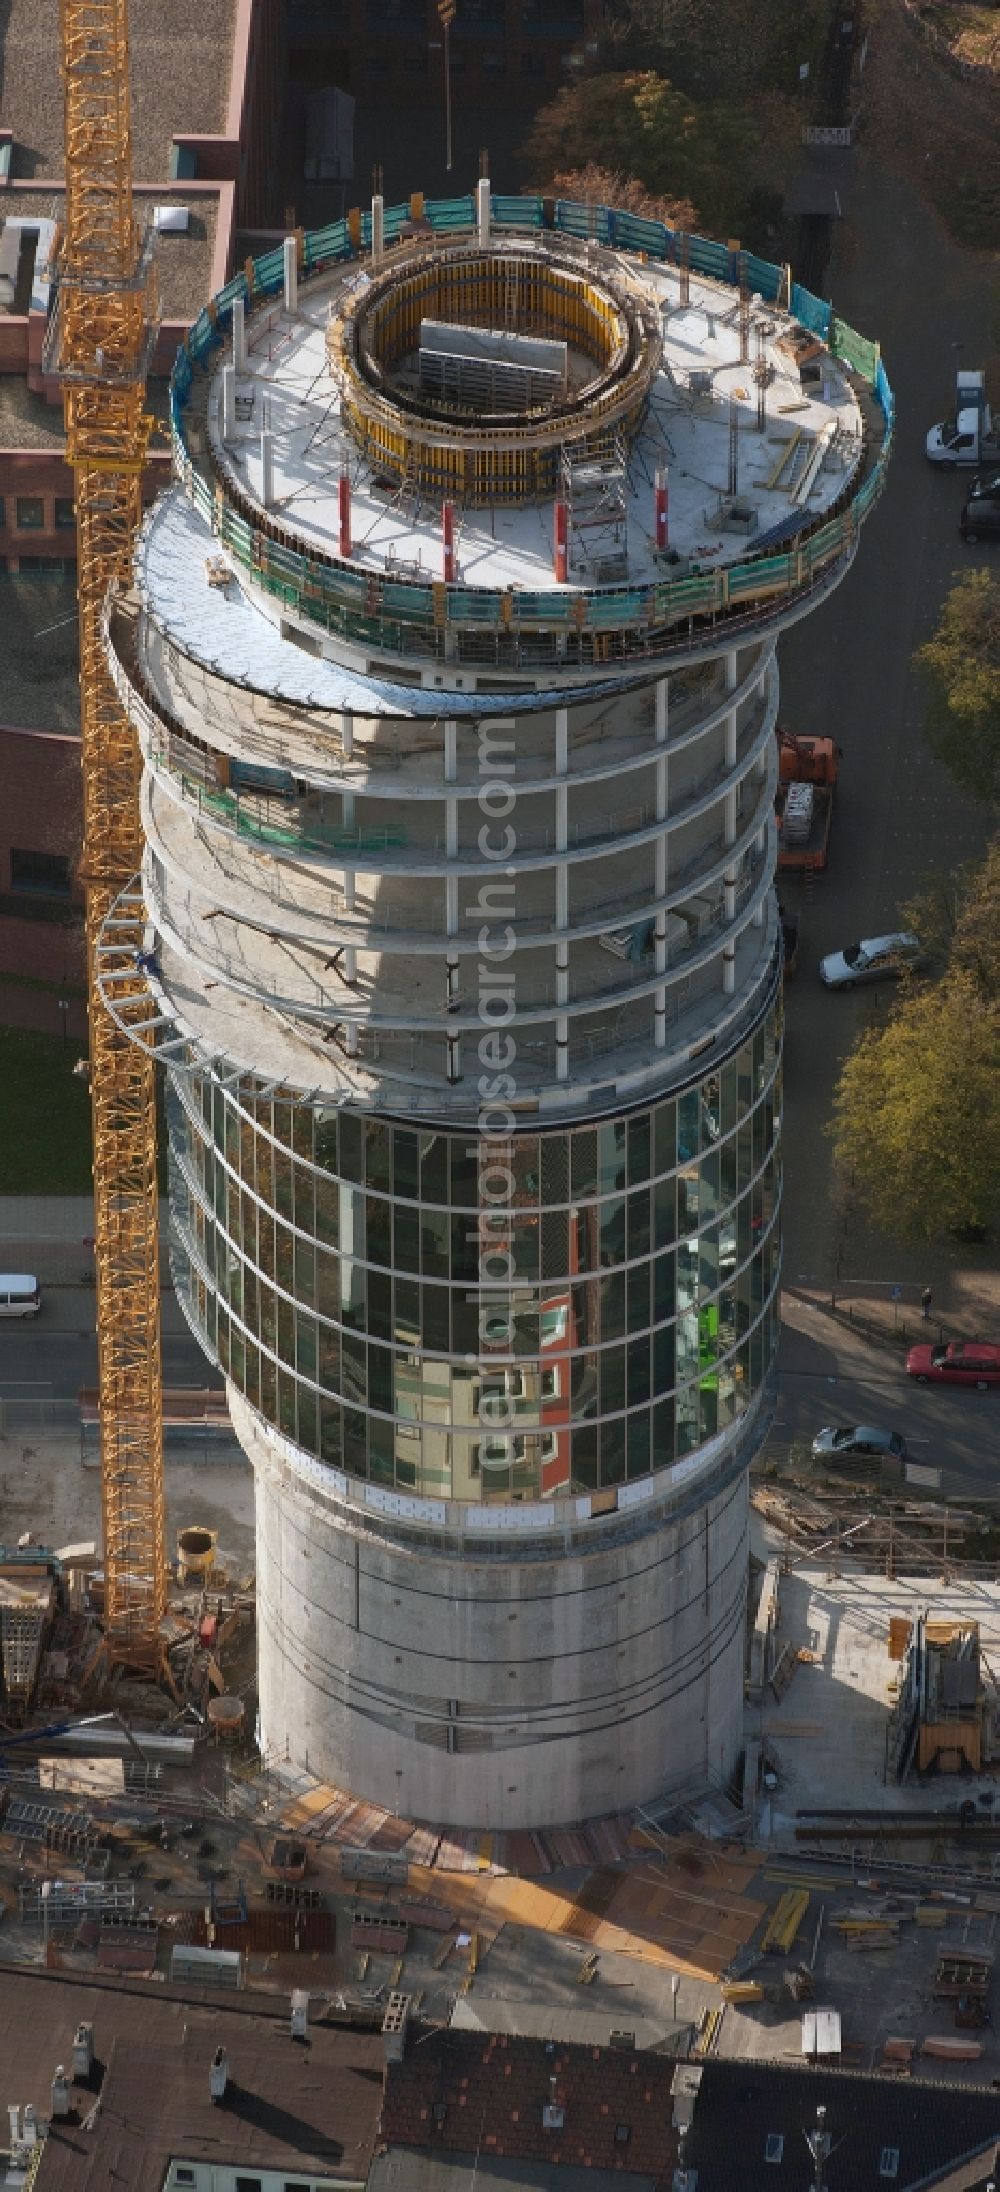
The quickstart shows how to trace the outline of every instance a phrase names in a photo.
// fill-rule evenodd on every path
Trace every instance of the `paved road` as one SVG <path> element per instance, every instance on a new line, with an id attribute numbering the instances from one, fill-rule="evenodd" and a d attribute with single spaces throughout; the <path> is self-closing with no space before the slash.
<path id="1" fill-rule="evenodd" d="M 0 1397 L 74 1398 L 81 1387 L 96 1384 L 95 1292 L 89 1288 L 52 1286 L 44 1289 L 43 1307 L 36 1319 L 4 1321 L 0 1326 Z M 218 1373 L 212 1370 L 190 1334 L 172 1293 L 163 1293 L 163 1346 L 164 1384 L 168 1387 L 202 1387 L 207 1383 L 218 1383 Z"/>
<path id="2" fill-rule="evenodd" d="M 996 551 L 966 549 L 956 529 L 964 491 L 962 477 L 930 467 L 922 455 L 925 428 L 944 412 L 960 341 L 966 365 L 981 363 L 990 351 L 992 261 L 957 249 L 907 185 L 860 154 L 849 188 L 851 263 L 831 270 L 830 293 L 844 318 L 880 341 L 899 409 L 896 446 L 884 498 L 863 533 L 855 568 L 832 600 L 791 632 L 781 646 L 782 711 L 791 728 L 836 735 L 845 753 L 828 870 L 808 904 L 799 896 L 803 935 L 798 976 L 787 994 L 785 1268 L 789 1282 L 829 1278 L 835 1264 L 835 1223 L 829 1195 L 830 1151 L 826 1130 L 839 1064 L 868 1016 L 883 1009 L 876 990 L 838 997 L 823 990 L 814 971 L 823 953 L 857 937 L 897 926 L 900 903 L 935 867 L 947 870 L 978 852 L 986 836 L 983 816 L 961 797 L 920 745 L 921 699 L 910 656 L 932 630 L 954 571 L 996 557 Z M 932 1280 L 943 1305 L 947 1270 L 938 1259 L 865 1236 L 852 1241 L 842 1276 Z"/>
<path id="3" fill-rule="evenodd" d="M 959 1497 L 986 1497 L 1000 1493 L 1000 1389 L 982 1395 L 974 1390 L 921 1387 L 906 1376 L 901 1356 L 859 1340 L 822 1312 L 787 1299 L 778 1373 L 779 1400 L 773 1434 L 776 1443 L 810 1442 L 818 1429 L 827 1424 L 870 1423 L 903 1432 L 915 1463 L 942 1469 L 942 1490 Z"/>

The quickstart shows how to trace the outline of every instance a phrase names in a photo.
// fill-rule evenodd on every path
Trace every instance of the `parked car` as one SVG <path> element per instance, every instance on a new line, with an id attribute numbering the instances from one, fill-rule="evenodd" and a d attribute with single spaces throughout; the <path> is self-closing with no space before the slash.
<path id="1" fill-rule="evenodd" d="M 850 1426 L 846 1427 L 826 1426 L 818 1432 L 812 1442 L 813 1458 L 836 1462 L 857 1457 L 880 1459 L 887 1457 L 906 1459 L 905 1439 L 897 1432 L 870 1426 Z"/>
<path id="2" fill-rule="evenodd" d="M 897 975 L 920 964 L 924 955 L 920 939 L 907 932 L 898 932 L 848 945 L 840 952 L 829 955 L 820 962 L 819 973 L 824 985 L 844 990 L 851 989 L 859 983 Z"/>
<path id="3" fill-rule="evenodd" d="M 974 544 L 978 539 L 1000 538 L 1000 478 L 976 479 L 970 490 L 960 515 L 960 533 L 966 542 Z"/>
<path id="4" fill-rule="evenodd" d="M 982 1342 L 952 1342 L 938 1345 L 923 1344 L 910 1349 L 906 1359 L 906 1372 L 920 1382 L 943 1382 L 974 1386 L 981 1391 L 1000 1384 L 1000 1345 Z"/>

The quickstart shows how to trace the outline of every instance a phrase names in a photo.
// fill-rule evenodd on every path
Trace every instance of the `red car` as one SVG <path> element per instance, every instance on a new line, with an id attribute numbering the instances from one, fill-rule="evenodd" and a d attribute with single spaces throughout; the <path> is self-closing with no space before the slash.
<path id="1" fill-rule="evenodd" d="M 974 1386 L 981 1391 L 1000 1383 L 1000 1346 L 983 1342 L 953 1342 L 948 1344 L 917 1346 L 909 1351 L 906 1361 L 906 1372 L 921 1382 L 947 1382 Z"/>

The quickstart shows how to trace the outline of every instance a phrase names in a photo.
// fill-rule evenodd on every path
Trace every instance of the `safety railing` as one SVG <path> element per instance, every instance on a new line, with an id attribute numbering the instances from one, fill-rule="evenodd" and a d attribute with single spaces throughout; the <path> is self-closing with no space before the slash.
<path id="1" fill-rule="evenodd" d="M 171 431 L 176 475 L 196 509 L 259 586 L 307 620 L 352 642 L 396 654 L 429 653 L 437 659 L 461 660 L 470 625 L 493 638 L 493 659 L 516 665 L 525 646 L 537 665 L 654 657 L 690 646 L 692 632 L 703 625 L 734 627 L 754 621 L 754 612 L 773 618 L 785 601 L 809 590 L 853 556 L 858 530 L 881 492 L 892 439 L 895 405 L 878 347 L 837 317 L 828 303 L 791 282 L 787 269 L 622 211 L 537 198 L 492 198 L 491 226 L 498 231 L 590 242 L 668 262 L 736 288 L 743 279 L 769 301 L 782 302 L 870 387 L 883 428 L 866 477 L 831 518 L 805 524 L 792 547 L 778 554 L 753 553 L 738 565 L 628 588 L 550 590 L 537 594 L 382 578 L 335 557 L 304 549 L 271 515 L 242 497 L 234 481 L 217 472 L 210 476 L 192 459 L 183 420 L 197 368 L 205 366 L 230 325 L 235 298 L 251 305 L 283 287 L 283 253 L 272 250 L 235 277 L 197 318 L 177 356 L 171 384 Z M 363 252 L 370 243 L 370 216 L 366 213 L 304 236 L 300 269 L 305 280 Z M 429 201 L 424 211 L 435 235 L 447 239 L 473 230 L 473 199 Z M 385 209 L 386 235 L 397 238 L 410 214 L 406 205 Z"/>

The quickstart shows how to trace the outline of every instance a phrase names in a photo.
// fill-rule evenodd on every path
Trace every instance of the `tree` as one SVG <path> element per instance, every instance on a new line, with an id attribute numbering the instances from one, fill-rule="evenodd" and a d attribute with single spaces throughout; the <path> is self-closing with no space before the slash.
<path id="1" fill-rule="evenodd" d="M 1000 1015 L 981 995 L 973 976 L 959 971 L 940 984 L 916 987 L 901 999 L 884 1027 L 863 1034 L 842 1070 L 835 1103 L 833 1128 L 838 1172 L 873 1223 L 908 1240 L 931 1240 L 950 1233 L 973 1238 L 992 1229 L 1000 1215 Z"/>
<path id="2" fill-rule="evenodd" d="M 969 795 L 982 803 L 1000 803 L 1000 581 L 983 568 L 961 576 L 946 598 L 934 637 L 920 649 L 916 659 L 925 676 L 928 696 L 924 732 L 928 748 Z"/>
<path id="3" fill-rule="evenodd" d="M 672 227 L 690 229 L 695 221 L 695 210 L 689 201 L 656 194 L 647 190 L 640 182 L 589 161 L 585 167 L 553 174 L 550 180 L 552 193 L 567 200 L 622 209 L 648 219 L 661 221 Z"/>
<path id="4" fill-rule="evenodd" d="M 622 64 L 649 67 L 666 74 L 677 87 L 692 97 L 745 106 L 756 93 L 777 90 L 801 98 L 799 68 L 806 62 L 815 77 L 829 29 L 829 0 L 757 0 L 621 0 L 609 19 L 608 42 Z"/>
<path id="5" fill-rule="evenodd" d="M 587 76 L 565 88 L 536 114 L 523 156 L 539 188 L 550 188 L 553 176 L 585 168 L 599 147 L 601 167 L 632 178 L 649 193 L 689 202 L 701 231 L 750 242 L 764 220 L 777 210 L 783 160 L 792 127 L 788 102 L 760 95 L 749 108 L 699 104 L 679 92 L 666 77 L 649 70 Z"/>
<path id="6" fill-rule="evenodd" d="M 1000 836 L 992 841 L 984 860 L 949 878 L 938 878 L 903 913 L 945 972 L 936 984 L 908 980 L 885 1026 L 862 1035 L 842 1071 L 835 1102 L 833 1131 L 839 1180 L 880 1227 L 912 1239 L 929 1239 L 949 1232 L 969 1236 L 993 1229 L 1000 1221 Z"/>

